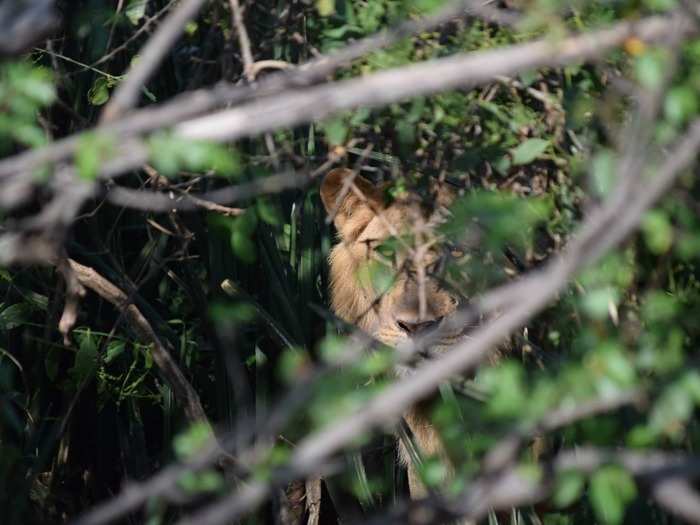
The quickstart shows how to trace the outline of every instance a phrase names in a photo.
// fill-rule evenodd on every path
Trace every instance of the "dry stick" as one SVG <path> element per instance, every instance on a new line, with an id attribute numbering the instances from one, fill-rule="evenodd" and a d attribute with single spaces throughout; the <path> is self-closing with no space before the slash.
<path id="1" fill-rule="evenodd" d="M 467 6 L 477 4 L 472 0 L 460 0 L 450 4 L 432 16 L 413 21 L 406 21 L 394 28 L 365 38 L 327 56 L 320 57 L 300 66 L 293 71 L 271 75 L 257 82 L 255 86 L 239 86 L 223 83 L 210 89 L 202 89 L 180 95 L 162 105 L 142 109 L 119 120 L 101 125 L 97 129 L 107 135 L 124 135 L 129 136 L 159 129 L 225 105 L 239 103 L 255 96 L 272 95 L 294 86 L 307 86 L 320 80 L 352 61 L 372 51 L 391 45 L 403 38 L 436 28 L 463 14 Z M 16 173 L 31 171 L 45 164 L 66 159 L 75 152 L 85 131 L 57 141 L 48 146 L 32 149 L 0 162 L 0 178 Z M 482 18 L 487 16 L 502 24 L 505 19 L 514 23 L 518 16 L 510 12 L 484 6 L 470 8 L 469 12 Z"/>
<path id="2" fill-rule="evenodd" d="M 128 296 L 121 290 L 93 269 L 78 263 L 72 259 L 68 259 L 68 264 L 80 283 L 85 287 L 92 290 L 113 305 L 123 314 L 142 343 L 152 346 L 152 352 L 154 361 L 173 390 L 174 395 L 182 405 L 188 418 L 192 422 L 204 422 L 208 424 L 208 419 L 201 404 L 198 394 L 187 380 L 148 321 L 134 304 L 130 302 Z"/>
<path id="3" fill-rule="evenodd" d="M 141 89 L 156 70 L 162 60 L 182 33 L 186 24 L 197 15 L 206 0 L 181 0 L 180 4 L 166 18 L 158 29 L 142 49 L 139 55 L 139 59 L 130 67 L 125 79 L 117 88 L 102 113 L 101 122 L 108 122 L 113 120 L 136 105 Z"/>
<path id="4" fill-rule="evenodd" d="M 239 44 L 243 61 L 244 70 L 244 74 L 247 80 L 251 82 L 255 79 L 255 75 L 253 73 L 253 58 L 250 40 L 244 23 L 242 11 L 238 0 L 229 0 L 232 13 L 233 23 L 234 26 L 238 35 Z"/>
<path id="5" fill-rule="evenodd" d="M 414 374 L 391 385 L 359 410 L 337 422 L 328 425 L 300 442 L 292 455 L 286 470 L 300 477 L 312 474 L 337 451 L 352 445 L 359 438 L 376 427 L 391 427 L 408 407 L 431 393 L 439 384 L 476 367 L 503 338 L 544 308 L 566 284 L 571 276 L 584 264 L 591 264 L 606 251 L 623 240 L 632 231 L 648 208 L 659 199 L 682 171 L 692 165 L 700 148 L 700 118 L 690 125 L 688 132 L 670 154 L 654 178 L 644 186 L 644 192 L 628 204 L 629 211 L 618 207 L 614 195 L 608 200 L 616 205 L 614 210 L 604 208 L 585 222 L 563 256 L 551 263 L 544 269 L 527 278 L 531 292 L 500 317 L 476 330 L 466 342 L 457 345 L 439 358 L 419 369 Z M 234 520 L 260 504 L 269 495 L 270 485 L 262 482 L 251 482 L 233 495 L 217 502 L 179 522 L 182 525 L 205 523 L 215 525 Z M 602 239 L 605 249 L 597 248 L 595 241 L 605 227 L 608 231 Z M 613 213 L 622 214 L 622 220 L 609 226 L 607 219 Z"/>
<path id="6" fill-rule="evenodd" d="M 257 179 L 250 182 L 215 190 L 195 196 L 190 194 L 176 194 L 136 190 L 120 187 L 114 187 L 108 190 L 107 197 L 108 201 L 117 206 L 155 212 L 190 211 L 211 206 L 222 205 L 250 198 L 258 195 L 276 193 L 305 185 L 312 180 L 310 175 L 291 172 L 284 172 L 271 176 Z"/>

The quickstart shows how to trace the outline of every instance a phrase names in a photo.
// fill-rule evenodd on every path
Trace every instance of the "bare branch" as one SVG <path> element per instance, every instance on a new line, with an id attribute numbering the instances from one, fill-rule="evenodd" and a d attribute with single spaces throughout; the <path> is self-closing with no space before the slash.
<path id="1" fill-rule="evenodd" d="M 147 320 L 136 306 L 131 302 L 126 294 L 93 269 L 69 259 L 68 264 L 82 286 L 90 289 L 109 302 L 125 315 L 132 328 L 143 344 L 151 345 L 153 358 L 159 369 L 172 388 L 175 396 L 182 405 L 187 416 L 191 422 L 202 422 L 209 423 L 196 391 L 184 376 L 166 348 Z"/>
<path id="2" fill-rule="evenodd" d="M 310 176 L 293 172 L 289 172 L 262 178 L 246 183 L 226 187 L 195 196 L 187 193 L 177 194 L 172 192 L 166 193 L 135 190 L 116 186 L 109 189 L 107 195 L 109 202 L 118 206 L 154 212 L 189 211 L 204 208 L 209 210 L 213 206 L 229 204 L 260 195 L 282 192 L 288 189 L 300 187 L 312 180 Z"/>
<path id="3" fill-rule="evenodd" d="M 181 0 L 176 9 L 168 15 L 156 32 L 142 49 L 138 59 L 130 68 L 123 83 L 118 86 L 102 113 L 101 118 L 103 122 L 112 121 L 126 111 L 136 105 L 140 91 L 155 71 L 163 58 L 182 33 L 186 24 L 197 15 L 206 0 Z"/>
<path id="4" fill-rule="evenodd" d="M 242 10 L 240 6 L 239 0 L 229 0 L 232 13 L 233 23 L 237 33 L 244 67 L 244 74 L 249 82 L 252 82 L 255 78 L 253 71 L 253 58 L 250 40 L 244 23 Z"/>

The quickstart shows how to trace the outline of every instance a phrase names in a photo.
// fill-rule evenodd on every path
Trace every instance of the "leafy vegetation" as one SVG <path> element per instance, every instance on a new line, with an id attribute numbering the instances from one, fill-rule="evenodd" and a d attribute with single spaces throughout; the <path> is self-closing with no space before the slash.
<path id="1" fill-rule="evenodd" d="M 623 144 L 638 117 L 649 136 L 637 189 L 642 192 L 662 159 L 700 113 L 700 40 L 696 35 L 662 46 L 629 37 L 621 48 L 590 62 L 533 70 L 476 87 L 417 97 L 376 109 L 358 108 L 315 122 L 224 145 L 183 139 L 170 129 L 145 136 L 145 165 L 107 183 L 99 174 L 119 150 L 121 138 L 93 132 L 82 136 L 73 159 L 78 179 L 101 185 L 70 226 L 64 253 L 94 270 L 125 293 L 143 315 L 196 392 L 214 429 L 235 442 L 234 456 L 257 446 L 245 459 L 247 480 L 274 481 L 303 437 L 360 409 L 392 382 L 395 351 L 384 347 L 347 356 L 351 329 L 329 312 L 327 256 L 335 238 L 314 183 L 286 191 L 253 191 L 228 207 L 159 212 L 116 205 L 107 198 L 110 187 L 196 195 L 290 171 L 313 173 L 330 160 L 355 167 L 375 182 L 389 182 L 388 199 L 408 190 L 427 197 L 430 180 L 448 179 L 460 192 L 440 233 L 464 249 L 449 260 L 442 277 L 468 299 L 541 268 L 559 256 L 582 221 L 613 193 L 628 162 Z M 553 495 L 545 509 L 524 505 L 507 516 L 491 512 L 488 523 L 603 524 L 675 524 L 675 516 L 652 499 L 634 472 L 613 460 L 591 470 L 543 471 L 537 461 L 584 446 L 693 453 L 700 443 L 696 412 L 700 399 L 696 347 L 700 339 L 700 225 L 697 163 L 643 219 L 639 232 L 579 274 L 546 308 L 510 337 L 507 355 L 462 384 L 444 385 L 429 404 L 430 417 L 444 441 L 446 458 L 414 452 L 424 484 L 453 496 L 468 487 L 493 445 L 515 430 L 530 429 L 552 412 L 633 392 L 635 401 L 532 436 L 546 442 L 543 456 L 524 446 L 517 459 L 524 477 L 553 476 Z M 125 312 L 90 290 L 80 299 L 75 324 L 66 338 L 58 328 L 70 294 L 60 267 L 16 264 L 0 269 L 0 504 L 3 524 L 66 523 L 119 492 L 125 480 L 146 480 L 170 463 L 195 458 L 211 437 L 209 425 L 188 418 L 152 344 L 144 340 Z M 0 152 L 7 157 L 91 128 L 173 2 L 140 0 L 119 3 L 79 0 L 59 3 L 65 22 L 58 33 L 25 56 L 0 63 Z M 555 43 L 564 36 L 685 8 L 682 0 L 532 1 L 493 2 L 522 14 L 513 28 L 467 16 L 369 53 L 335 73 L 338 81 L 464 52 L 494 49 L 543 37 Z M 245 2 L 245 18 L 255 57 L 296 65 L 405 20 L 434 13 L 445 4 L 435 0 L 327 0 L 288 2 Z M 395 427 L 389 426 L 355 441 L 323 479 L 321 521 L 345 523 L 380 515 L 408 494 L 405 468 L 397 462 Z M 140 94 L 142 106 L 158 104 L 184 92 L 242 78 L 244 69 L 228 2 L 211 2 L 188 27 Z M 170 524 L 238 485 L 234 475 L 220 466 L 185 472 L 173 489 L 122 518 L 124 523 Z M 59 164 L 24 173 L 43 188 L 31 198 L 2 186 L 0 234 L 36 213 L 59 180 Z M 248 518 L 250 523 L 276 522 L 284 507 L 298 513 L 305 505 L 286 478 L 282 488 Z M 366 269 L 376 287 L 391 287 L 393 277 L 381 264 Z M 647 101 L 652 115 L 638 116 L 638 93 L 658 93 Z M 405 238 L 381 247 L 389 261 Z"/>

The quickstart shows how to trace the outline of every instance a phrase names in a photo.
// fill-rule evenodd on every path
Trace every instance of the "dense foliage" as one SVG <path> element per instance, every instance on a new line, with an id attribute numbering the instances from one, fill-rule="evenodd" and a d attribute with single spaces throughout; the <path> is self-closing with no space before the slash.
<path id="1" fill-rule="evenodd" d="M 616 184 L 629 125 L 638 117 L 649 137 L 644 154 L 668 151 L 700 111 L 700 39 L 655 46 L 631 37 L 622 47 L 593 61 L 498 78 L 485 86 L 418 97 L 378 109 L 358 108 L 324 120 L 224 145 L 184 140 L 164 129 L 147 136 L 148 164 L 105 184 L 73 223 L 65 244 L 66 255 L 95 270 L 127 294 L 153 328 L 198 394 L 214 429 L 235 441 L 234 453 L 259 445 L 247 460 L 253 479 L 271 479 L 303 436 L 354 411 L 391 382 L 392 351 L 381 347 L 344 362 L 347 327 L 329 312 L 327 258 L 335 234 L 319 201 L 317 180 L 333 162 L 358 168 L 369 179 L 393 183 L 388 199 L 406 190 L 425 195 L 429 179 L 446 179 L 461 190 L 443 234 L 469 248 L 445 267 L 445 279 L 468 298 L 542 267 L 562 250 L 586 213 L 596 209 Z M 634 391 L 637 402 L 576 421 L 543 436 L 546 457 L 583 445 L 694 452 L 700 444 L 700 429 L 694 417 L 700 398 L 696 350 L 700 337 L 700 260 L 700 188 L 695 167 L 643 219 L 639 233 L 578 275 L 552 304 L 509 338 L 507 357 L 483 368 L 466 384 L 442 387 L 429 408 L 457 475 L 446 479 L 444 457 L 417 457 L 425 484 L 457 495 L 479 471 L 482 458 L 500 438 L 518 428 L 527 428 L 554 410 Z M 63 276 L 54 267 L 31 264 L 0 268 L 0 505 L 3 524 L 64 523 L 119 492 L 125 480 L 145 480 L 171 462 L 192 457 L 209 434 L 206 424 L 191 424 L 143 340 L 120 309 L 90 292 L 80 300 L 77 322 L 68 339 L 58 329 L 66 298 Z M 163 0 L 131 0 L 121 3 L 79 0 L 59 3 L 64 22 L 58 33 L 23 57 L 0 63 L 0 150 L 5 157 L 93 127 L 143 45 L 174 4 Z M 681 0 L 523 1 L 493 3 L 523 13 L 514 28 L 467 16 L 362 57 L 335 74 L 342 80 L 462 52 L 497 48 L 544 37 L 552 39 L 683 8 Z M 246 2 L 245 19 L 255 58 L 299 64 L 412 17 L 430 15 L 443 4 L 434 0 L 331 0 L 280 2 Z M 510 514 L 490 514 L 489 523 L 674 523 L 674 518 L 655 503 L 627 470 L 612 462 L 590 473 L 560 472 L 546 509 L 522 508 Z M 228 2 L 210 2 L 182 36 L 142 92 L 140 106 L 158 104 L 188 90 L 243 80 L 243 64 Z M 378 515 L 408 496 L 405 469 L 397 463 L 395 429 L 385 427 L 341 455 L 322 483 L 321 520 L 348 522 Z M 158 213 L 115 206 L 105 199 L 111 186 L 196 194 L 293 170 L 317 177 L 303 188 L 253 196 L 222 210 Z M 237 484 L 222 468 L 214 467 L 180 477 L 176 490 L 151 500 L 124 523 L 171 523 Z M 82 137 L 74 160 L 80 178 L 93 181 L 117 144 L 95 132 Z M 303 507 L 303 484 L 290 483 L 250 517 L 250 523 L 276 522 L 284 509 Z M 47 197 L 41 192 L 17 208 L 1 194 L 0 232 L 35 213 Z M 530 477 L 545 476 L 531 447 L 518 458 Z M 652 116 L 637 115 L 638 92 L 660 90 L 660 100 L 647 99 Z M 391 282 L 383 267 L 368 268 L 374 281 Z M 49 189 L 53 166 L 26 175 L 41 178 Z M 659 159 L 651 157 L 641 167 L 651 178 Z M 384 254 L 391 259 L 397 246 L 388 242 Z"/>

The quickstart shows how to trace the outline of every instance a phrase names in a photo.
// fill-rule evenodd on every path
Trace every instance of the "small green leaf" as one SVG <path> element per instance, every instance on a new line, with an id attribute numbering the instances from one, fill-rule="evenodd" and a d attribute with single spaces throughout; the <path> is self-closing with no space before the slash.
<path id="1" fill-rule="evenodd" d="M 616 289 L 609 287 L 594 289 L 585 294 L 582 300 L 582 307 L 589 316 L 595 319 L 605 319 L 609 314 L 612 308 L 616 307 L 619 301 L 619 294 Z"/>
<path id="2" fill-rule="evenodd" d="M 338 363 L 342 358 L 346 348 L 346 342 L 344 338 L 332 334 L 325 337 L 321 342 L 319 346 L 319 355 L 326 363 Z"/>
<path id="3" fill-rule="evenodd" d="M 337 118 L 326 122 L 323 127 L 328 143 L 333 146 L 342 145 L 346 140 L 349 130 L 343 119 Z"/>
<path id="4" fill-rule="evenodd" d="M 698 96 L 696 90 L 688 86 L 683 85 L 672 89 L 666 96 L 664 100 L 664 110 L 666 117 L 674 123 L 679 125 L 693 117 L 698 111 Z"/>
<path id="5" fill-rule="evenodd" d="M 653 50 L 645 53 L 638 58 L 635 64 L 636 75 L 641 85 L 650 89 L 654 89 L 660 86 L 663 80 L 667 65 L 667 58 L 663 52 Z"/>
<path id="6" fill-rule="evenodd" d="M 212 142 L 188 140 L 168 133 L 156 133 L 148 139 L 149 156 L 158 171 L 166 176 L 175 176 L 182 169 L 198 172 L 212 170 L 215 174 L 229 176 L 237 175 L 240 170 L 240 159 L 236 151 Z"/>
<path id="7" fill-rule="evenodd" d="M 674 297 L 664 292 L 654 290 L 648 293 L 642 307 L 643 318 L 648 322 L 668 321 L 674 317 L 678 310 L 678 302 Z"/>
<path id="8" fill-rule="evenodd" d="M 557 478 L 553 496 L 553 501 L 556 506 L 560 508 L 564 508 L 569 506 L 575 502 L 581 497 L 585 484 L 585 479 L 583 475 L 578 472 L 571 471 L 561 473 Z"/>
<path id="9" fill-rule="evenodd" d="M 615 182 L 615 174 L 616 160 L 614 154 L 608 150 L 604 150 L 597 153 L 592 160 L 592 175 L 596 191 L 601 197 L 609 194 L 613 187 Z"/>
<path id="10" fill-rule="evenodd" d="M 589 495 L 594 512 L 601 522 L 611 525 L 616 525 L 622 522 L 627 504 L 636 497 L 636 486 L 632 477 L 623 469 L 617 466 L 612 465 L 601 468 L 592 476 Z"/>
<path id="11" fill-rule="evenodd" d="M 146 8 L 149 0 L 131 0 L 128 5 L 125 11 L 126 16 L 132 25 L 138 25 L 139 21 L 145 16 Z"/>
<path id="12" fill-rule="evenodd" d="M 666 213 L 660 210 L 652 210 L 645 215 L 642 224 L 642 228 L 647 246 L 654 254 L 661 254 L 665 253 L 671 248 L 673 241 L 673 227 L 670 222 Z"/>
<path id="13" fill-rule="evenodd" d="M 69 374 L 74 386 L 78 387 L 90 378 L 96 369 L 97 365 L 97 354 L 98 356 L 96 337 L 88 328 L 86 331 L 76 331 L 76 337 L 79 344 L 77 353 L 76 353 L 73 367 L 69 370 Z"/>
<path id="14" fill-rule="evenodd" d="M 436 487 L 446 480 L 448 471 L 443 461 L 435 457 L 431 457 L 426 459 L 419 465 L 419 469 L 423 482 L 429 487 Z"/>
<path id="15" fill-rule="evenodd" d="M 305 375 L 305 369 L 310 366 L 310 360 L 308 355 L 303 349 L 297 348 L 286 348 L 279 361 L 278 372 L 283 381 L 288 384 L 294 384 L 301 377 Z"/>
<path id="16" fill-rule="evenodd" d="M 335 12 L 335 0 L 316 0 L 316 8 L 320 15 L 324 17 L 329 16 Z"/>
<path id="17" fill-rule="evenodd" d="M 9 65 L 9 80 L 13 87 L 21 97 L 25 97 L 43 106 L 47 106 L 52 103 L 56 98 L 56 91 L 54 85 L 54 76 L 53 72 L 46 68 L 29 66 L 28 64 L 20 63 Z"/>
<path id="18" fill-rule="evenodd" d="M 93 85 L 88 91 L 87 97 L 89 102 L 93 105 L 98 106 L 105 104 L 109 99 L 110 94 L 109 89 L 109 81 L 104 77 L 98 77 L 93 84 Z"/>
<path id="19" fill-rule="evenodd" d="M 282 218 L 278 209 L 270 199 L 262 197 L 258 199 L 256 203 L 256 208 L 257 214 L 262 221 L 273 226 L 276 226 L 282 223 Z"/>
<path id="20" fill-rule="evenodd" d="M 218 472 L 211 470 L 206 470 L 200 472 L 188 471 L 183 474 L 178 481 L 178 485 L 186 492 L 190 494 L 197 494 L 215 492 L 224 487 L 224 481 L 222 477 Z"/>
<path id="21" fill-rule="evenodd" d="M 537 138 L 532 138 L 523 142 L 511 151 L 512 160 L 512 164 L 516 166 L 528 164 L 540 157 L 550 145 L 550 141 Z"/>
<path id="22" fill-rule="evenodd" d="M 0 312 L 0 330 L 4 331 L 19 327 L 30 320 L 30 314 L 31 310 L 28 304 L 24 303 L 17 303 L 9 306 Z"/>
<path id="23" fill-rule="evenodd" d="M 124 352 L 125 348 L 125 342 L 117 340 L 113 340 L 108 344 L 104 359 L 105 364 L 109 364 L 120 355 Z"/>
<path id="24" fill-rule="evenodd" d="M 192 457 L 206 446 L 213 438 L 212 430 L 208 424 L 202 422 L 192 424 L 186 431 L 176 436 L 173 442 L 173 446 L 175 453 L 179 459 L 187 459 Z"/>
<path id="25" fill-rule="evenodd" d="M 87 181 L 92 181 L 96 179 L 99 174 L 100 167 L 111 156 L 114 151 L 112 139 L 104 135 L 91 133 L 81 138 L 78 147 L 75 160 L 80 178 Z"/>
<path id="26" fill-rule="evenodd" d="M 231 235 L 231 246 L 234 254 L 246 263 L 251 264 L 255 262 L 257 258 L 255 243 L 246 235 L 240 231 L 234 230 Z"/>

